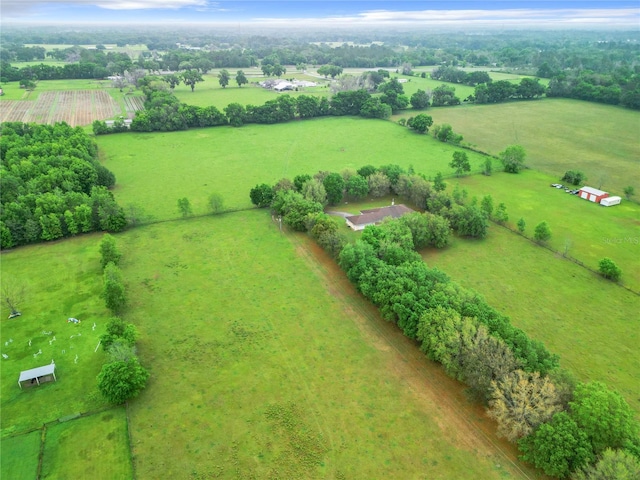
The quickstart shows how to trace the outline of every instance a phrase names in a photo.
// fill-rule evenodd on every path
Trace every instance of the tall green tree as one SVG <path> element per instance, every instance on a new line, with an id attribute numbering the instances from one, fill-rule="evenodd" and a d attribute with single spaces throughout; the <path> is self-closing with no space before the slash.
<path id="1" fill-rule="evenodd" d="M 240 127 L 245 123 L 247 116 L 246 110 L 245 106 L 235 102 L 228 104 L 224 109 L 224 110 L 229 122 L 229 124 L 235 127 Z"/>
<path id="2" fill-rule="evenodd" d="M 535 226 L 534 233 L 534 239 L 540 243 L 544 243 L 551 238 L 551 231 L 546 221 L 544 221 Z"/>
<path id="3" fill-rule="evenodd" d="M 407 126 L 412 129 L 419 133 L 423 134 L 428 133 L 429 127 L 431 127 L 433 123 L 433 120 L 431 116 L 424 114 L 420 114 L 415 117 L 410 117 L 407 121 Z"/>
<path id="4" fill-rule="evenodd" d="M 428 107 L 431 98 L 430 94 L 423 90 L 419 89 L 412 95 L 411 94 L 410 101 L 411 104 L 414 109 L 424 109 Z"/>
<path id="5" fill-rule="evenodd" d="M 260 184 L 251 189 L 250 194 L 250 198 L 252 203 L 258 207 L 263 208 L 269 206 L 273 200 L 274 196 L 273 188 L 267 184 Z"/>
<path id="6" fill-rule="evenodd" d="M 518 442 L 519 449 L 522 453 L 521 458 L 541 469 L 548 475 L 560 478 L 565 478 L 581 467 L 593 461 L 594 457 L 587 435 L 581 430 L 573 419 L 565 412 L 560 412 L 555 414 L 549 423 L 544 423 L 531 434 Z"/>
<path id="7" fill-rule="evenodd" d="M 635 480 L 640 478 L 640 460 L 625 450 L 618 450 L 608 449 L 603 452 L 598 461 L 595 465 L 587 465 L 580 469 L 576 473 L 572 478 L 575 480 Z"/>
<path id="8" fill-rule="evenodd" d="M 238 70 L 236 76 L 236 82 L 238 85 L 238 87 L 243 87 L 241 86 L 248 83 L 246 76 L 242 70 Z"/>
<path id="9" fill-rule="evenodd" d="M 183 197 L 183 198 L 178 199 L 177 203 L 178 209 L 183 218 L 185 218 L 191 215 L 192 215 L 192 208 L 190 202 L 187 197 Z"/>
<path id="10" fill-rule="evenodd" d="M 349 177 L 346 183 L 345 187 L 347 195 L 351 198 L 355 200 L 360 200 L 364 198 L 368 195 L 369 191 L 369 186 L 366 178 L 365 178 L 360 175 L 356 174 Z"/>
<path id="11" fill-rule="evenodd" d="M 462 175 L 465 172 L 470 172 L 471 168 L 467 153 L 462 151 L 457 151 L 453 153 L 452 160 L 449 165 L 455 172 L 458 177 Z"/>
<path id="12" fill-rule="evenodd" d="M 200 72 L 196 70 L 187 70 L 181 74 L 182 80 L 185 85 L 190 87 L 193 93 L 196 84 L 204 81 L 204 80 Z"/>
<path id="13" fill-rule="evenodd" d="M 119 361 L 105 364 L 98 376 L 98 388 L 103 395 L 110 403 L 119 404 L 137 396 L 144 388 L 149 377 L 149 373 L 139 362 L 136 356 L 127 361 Z"/>
<path id="14" fill-rule="evenodd" d="M 134 346 L 138 337 L 138 333 L 135 325 L 126 322 L 118 317 L 113 317 L 107 322 L 106 331 L 100 338 L 103 349 L 107 351 L 112 344 L 117 341 L 132 346 Z"/>
<path id="15" fill-rule="evenodd" d="M 222 195 L 218 192 L 214 192 L 209 196 L 208 201 L 208 205 L 211 210 L 213 214 L 222 212 L 224 209 L 224 199 Z"/>
<path id="16" fill-rule="evenodd" d="M 101 267 L 104 269 L 108 263 L 112 263 L 118 265 L 121 258 L 121 254 L 118 249 L 116 243 L 115 238 L 108 234 L 104 234 L 100 243 L 99 249 L 101 257 Z"/>
<path id="17" fill-rule="evenodd" d="M 504 171 L 510 173 L 519 173 L 524 168 L 524 164 L 526 153 L 523 147 L 519 145 L 511 145 L 503 151 L 499 153 L 499 157 L 504 167 Z"/>
<path id="18" fill-rule="evenodd" d="M 330 205 L 336 205 L 341 202 L 343 195 L 345 184 L 344 180 L 340 174 L 333 172 L 324 178 L 323 182 L 327 195 L 327 199 Z"/>
<path id="19" fill-rule="evenodd" d="M 598 382 L 578 383 L 574 395 L 574 401 L 570 402 L 571 416 L 588 437 L 596 454 L 600 454 L 607 448 L 622 448 L 627 441 L 637 438 L 639 431 L 638 423 L 635 419 L 634 413 L 624 399 L 618 392 L 609 389 L 602 383 Z"/>
<path id="20" fill-rule="evenodd" d="M 114 263 L 110 262 L 104 267 L 103 278 L 103 299 L 104 297 L 106 307 L 112 311 L 116 315 L 122 311 L 127 304 L 127 300 L 124 283 L 121 271 Z"/>
<path id="21" fill-rule="evenodd" d="M 223 69 L 219 72 L 218 76 L 218 80 L 220 85 L 224 88 L 228 85 L 230 80 L 230 76 L 229 72 L 225 69 Z"/>
<path id="22" fill-rule="evenodd" d="M 434 180 L 433 187 L 436 192 L 441 192 L 445 190 L 447 185 L 443 180 L 443 176 L 441 172 L 438 172 L 435 177 Z"/>

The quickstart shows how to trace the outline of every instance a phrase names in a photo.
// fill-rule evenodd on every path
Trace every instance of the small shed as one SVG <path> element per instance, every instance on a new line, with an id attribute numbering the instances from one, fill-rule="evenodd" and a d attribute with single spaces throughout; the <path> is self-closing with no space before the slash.
<path id="1" fill-rule="evenodd" d="M 592 187 L 584 186 L 578 192 L 579 197 L 592 202 L 599 203 L 605 198 L 609 197 L 609 193 Z"/>
<path id="2" fill-rule="evenodd" d="M 21 389 L 23 382 L 29 382 L 34 383 L 34 379 L 38 386 L 41 382 L 45 382 L 53 380 L 57 381 L 55 374 L 55 363 L 52 362 L 51 364 L 20 372 L 19 380 L 18 382 Z"/>
<path id="3" fill-rule="evenodd" d="M 602 199 L 600 202 L 601 205 L 606 206 L 610 206 L 617 205 L 621 203 L 621 197 L 619 196 L 612 196 Z"/>

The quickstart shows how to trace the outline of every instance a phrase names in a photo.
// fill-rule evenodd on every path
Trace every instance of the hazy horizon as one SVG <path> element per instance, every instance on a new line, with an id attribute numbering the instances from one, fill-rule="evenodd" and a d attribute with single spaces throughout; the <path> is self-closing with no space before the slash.
<path id="1" fill-rule="evenodd" d="M 0 5 L 3 25 L 77 26 L 86 25 L 116 26 L 123 25 L 212 26 L 238 28 L 320 28 L 342 29 L 375 28 L 417 28 L 427 26 L 438 30 L 455 29 L 539 29 L 638 30 L 640 26 L 640 9 L 637 1 L 499 1 L 480 2 L 451 0 L 445 3 L 410 1 L 375 0 L 363 1 L 330 1 L 326 2 L 290 0 L 275 1 L 211 0 L 168 0 L 160 2 L 156 0 L 1 0 Z"/>

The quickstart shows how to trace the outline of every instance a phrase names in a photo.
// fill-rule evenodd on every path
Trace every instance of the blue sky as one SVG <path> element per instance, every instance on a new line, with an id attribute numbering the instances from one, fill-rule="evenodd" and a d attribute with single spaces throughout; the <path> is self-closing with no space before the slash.
<path id="1" fill-rule="evenodd" d="M 234 0 L 0 0 L 2 23 L 32 22 L 43 23 L 126 23 L 141 24 L 164 23 L 262 24 L 285 27 L 309 24 L 317 27 L 384 26 L 401 26 L 420 25 L 458 28 L 462 27 L 537 28 L 613 28 L 640 29 L 640 2 L 636 0 L 502 1 L 466 1 L 458 0 L 430 1 L 403 1 L 381 0 L 357 1 L 257 0 L 253 1 Z"/>

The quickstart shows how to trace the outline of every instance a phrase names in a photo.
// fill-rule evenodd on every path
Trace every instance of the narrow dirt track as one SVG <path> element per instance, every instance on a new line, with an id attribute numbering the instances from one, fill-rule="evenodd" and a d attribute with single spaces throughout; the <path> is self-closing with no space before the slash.
<path id="1" fill-rule="evenodd" d="M 391 372 L 402 380 L 438 424 L 444 435 L 448 436 L 458 446 L 490 458 L 516 478 L 531 479 L 543 479 L 549 477 L 517 460 L 518 452 L 514 445 L 497 437 L 495 423 L 486 416 L 483 407 L 467 399 L 464 385 L 448 377 L 439 365 L 428 360 L 415 343 L 403 335 L 395 325 L 383 319 L 373 305 L 358 293 L 335 262 L 318 246 L 303 235 L 287 233 L 297 252 L 305 260 L 311 270 L 320 278 L 331 295 L 342 303 L 344 308 L 367 340 L 377 349 L 391 353 L 388 367 Z"/>

